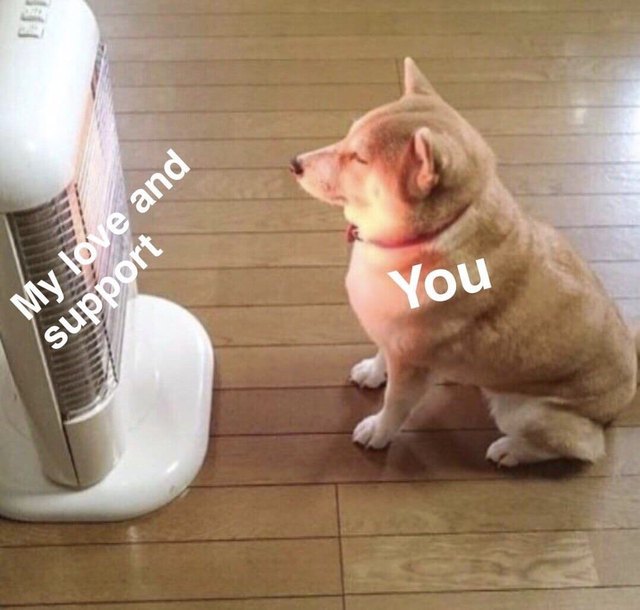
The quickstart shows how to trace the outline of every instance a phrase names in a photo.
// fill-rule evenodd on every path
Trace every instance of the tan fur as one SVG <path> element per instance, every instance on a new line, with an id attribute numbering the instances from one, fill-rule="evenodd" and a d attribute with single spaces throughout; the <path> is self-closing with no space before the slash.
<path id="1" fill-rule="evenodd" d="M 400 100 L 376 109 L 359 119 L 340 143 L 299 156 L 304 172 L 299 178 L 302 188 L 324 201 L 343 206 L 346 220 L 357 225 L 363 241 L 355 242 L 346 283 L 352 307 L 365 330 L 382 351 L 380 357 L 361 363 L 357 378 L 380 380 L 383 360 L 389 377 L 383 411 L 363 421 L 354 432 L 354 440 L 375 448 L 386 445 L 412 409 L 439 379 L 482 387 L 498 424 L 508 436 L 489 448 L 488 458 L 507 466 L 557 457 L 572 457 L 593 461 L 604 452 L 602 429 L 630 402 L 636 390 L 640 338 L 635 339 L 595 275 L 557 231 L 528 217 L 513 199 L 498 176 L 494 155 L 480 134 L 439 96 L 410 59 L 405 60 L 405 93 Z M 454 271 L 459 262 L 474 270 L 476 259 L 485 258 L 493 288 L 470 295 L 459 289 L 449 302 L 431 302 L 421 290 L 421 307 L 410 310 L 405 294 L 386 275 L 395 269 L 408 279 L 413 264 L 423 263 L 421 279 L 434 267 Z M 432 240 L 419 245 L 400 248 L 380 248 L 377 242 L 408 239 L 435 229 L 467 207 L 460 219 Z"/>

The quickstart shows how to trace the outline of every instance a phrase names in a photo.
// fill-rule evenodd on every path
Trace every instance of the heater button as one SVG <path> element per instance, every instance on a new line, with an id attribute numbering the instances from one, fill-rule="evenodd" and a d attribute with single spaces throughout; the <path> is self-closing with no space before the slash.
<path id="1" fill-rule="evenodd" d="M 44 26 L 40 24 L 34 23 L 29 23 L 31 24 L 21 26 L 18 31 L 19 37 L 34 38 L 42 38 L 44 33 Z"/>
<path id="2" fill-rule="evenodd" d="M 22 13 L 21 17 L 22 21 L 35 22 L 43 23 L 46 21 L 47 13 L 47 8 L 37 7 L 33 6 L 25 9 Z"/>

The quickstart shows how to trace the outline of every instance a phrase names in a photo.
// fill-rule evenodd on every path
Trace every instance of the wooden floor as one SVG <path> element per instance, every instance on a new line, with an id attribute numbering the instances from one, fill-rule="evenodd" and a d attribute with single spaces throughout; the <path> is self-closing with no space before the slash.
<path id="1" fill-rule="evenodd" d="M 403 610 L 465 608 L 488 610 L 637 610 L 640 606 L 640 402 L 609 431 L 609 458 L 592 468 L 545 466 L 505 474 L 484 463 L 485 448 L 498 435 L 473 393 L 461 393 L 454 402 L 417 415 L 387 453 L 364 452 L 351 444 L 350 431 L 360 418 L 375 409 L 381 395 L 346 386 L 350 365 L 373 351 L 346 304 L 343 282 L 347 253 L 340 214 L 303 196 L 284 169 L 291 154 L 336 139 L 362 110 L 400 94 L 399 59 L 411 53 L 443 94 L 486 134 L 501 159 L 504 179 L 527 208 L 561 228 L 593 265 L 626 314 L 640 313 L 640 5 L 634 0 L 144 0 L 92 0 L 112 56 L 119 126 L 129 190 L 139 187 L 173 147 L 194 169 L 149 215 L 135 217 L 136 231 L 149 233 L 165 253 L 141 279 L 141 288 L 187 305 L 207 327 L 217 347 L 215 416 L 210 453 L 194 486 L 167 509 L 135 522 L 105 525 L 24 525 L 0 521 L 0 606 L 246 610 Z"/>

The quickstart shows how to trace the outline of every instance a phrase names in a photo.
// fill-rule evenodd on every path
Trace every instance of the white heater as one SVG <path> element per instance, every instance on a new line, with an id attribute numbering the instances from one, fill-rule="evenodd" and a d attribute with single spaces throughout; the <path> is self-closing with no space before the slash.
<path id="1" fill-rule="evenodd" d="M 64 317 L 83 295 L 93 291 L 132 250 L 130 231 L 114 237 L 91 264 L 75 274 L 58 254 L 70 255 L 115 212 L 129 216 L 120 158 L 106 57 L 94 16 L 82 0 L 0 0 L 0 341 L 0 515 L 21 520 L 120 520 L 154 510 L 180 494 L 197 475 L 207 450 L 213 378 L 213 351 L 207 334 L 192 314 L 165 300 L 136 294 L 135 283 L 123 284 L 116 307 L 105 307 L 99 314 L 99 323 L 86 323 L 57 350 L 45 339 L 46 331 Z M 16 294 L 25 296 L 24 285 L 44 281 L 53 270 L 65 297 L 60 303 L 53 299 L 29 320 L 10 300 Z"/>

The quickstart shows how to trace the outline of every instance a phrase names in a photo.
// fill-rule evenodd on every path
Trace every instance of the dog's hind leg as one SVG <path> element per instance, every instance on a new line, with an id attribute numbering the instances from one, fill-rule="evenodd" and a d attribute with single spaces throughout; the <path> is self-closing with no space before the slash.
<path id="1" fill-rule="evenodd" d="M 561 458 L 576 459 L 593 463 L 605 454 L 605 443 L 603 426 L 579 414 L 556 405 L 549 399 L 519 396 L 503 396 L 497 395 L 490 399 L 490 409 L 499 429 L 507 435 L 495 441 L 488 449 L 486 458 L 501 466 L 513 467 L 517 465 Z"/>

